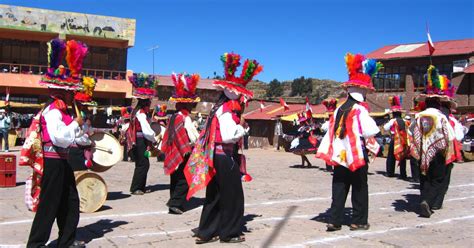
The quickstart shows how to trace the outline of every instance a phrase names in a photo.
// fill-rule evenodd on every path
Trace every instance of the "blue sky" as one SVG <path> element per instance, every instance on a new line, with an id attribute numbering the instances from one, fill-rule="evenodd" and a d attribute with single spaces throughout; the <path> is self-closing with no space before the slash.
<path id="1" fill-rule="evenodd" d="M 273 79 L 288 80 L 301 76 L 342 81 L 347 78 L 343 57 L 346 52 L 367 53 L 385 45 L 403 43 L 426 42 L 425 25 L 429 23 L 433 41 L 474 38 L 474 8 L 472 0 L 372 1 L 312 0 L 252 0 L 137 0 L 133 1 L 121 0 L 80 0 L 72 1 L 4 0 L 0 3 L 33 7 L 132 18 L 137 20 L 136 42 L 134 47 L 128 50 L 128 68 L 138 72 L 152 72 L 152 52 L 147 50 L 155 45 L 160 45 L 155 52 L 155 72 L 161 74 L 169 74 L 173 71 L 177 72 L 200 73 L 202 77 L 212 76 L 215 71 L 222 76 L 223 70 L 219 57 L 223 52 L 233 51 L 241 54 L 243 58 L 255 58 L 264 65 L 264 71 L 256 78 L 268 82 Z"/>

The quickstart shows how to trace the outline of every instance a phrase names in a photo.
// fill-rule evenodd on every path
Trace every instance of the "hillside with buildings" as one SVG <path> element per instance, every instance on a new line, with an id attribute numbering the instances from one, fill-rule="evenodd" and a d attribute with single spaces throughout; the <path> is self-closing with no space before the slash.
<path id="1" fill-rule="evenodd" d="M 286 102 L 297 103 L 304 103 L 307 95 L 308 96 L 312 104 L 316 104 L 328 97 L 339 97 L 344 93 L 340 87 L 340 83 L 332 80 L 308 78 L 301 77 L 291 81 L 286 81 L 280 82 L 276 80 L 272 80 L 270 83 L 266 83 L 259 81 L 253 81 L 249 83 L 247 87 L 254 92 L 254 98 L 256 99 L 263 100 L 278 101 L 281 96 Z"/>

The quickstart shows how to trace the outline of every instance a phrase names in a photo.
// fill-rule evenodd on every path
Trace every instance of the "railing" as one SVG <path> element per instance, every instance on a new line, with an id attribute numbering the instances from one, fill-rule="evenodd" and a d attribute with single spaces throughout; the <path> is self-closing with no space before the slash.
<path id="1" fill-rule="evenodd" d="M 19 64 L 4 63 L 0 63 L 0 73 L 16 73 L 23 74 L 42 75 L 47 72 L 48 67 L 44 65 Z M 102 70 L 96 69 L 91 69 L 83 68 L 82 75 L 87 76 L 92 76 L 101 79 L 121 80 L 125 80 L 126 75 L 125 71 Z"/>

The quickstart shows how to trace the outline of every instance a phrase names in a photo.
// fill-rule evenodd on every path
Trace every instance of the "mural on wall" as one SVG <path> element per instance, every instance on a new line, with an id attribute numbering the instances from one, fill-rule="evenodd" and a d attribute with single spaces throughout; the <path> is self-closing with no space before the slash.
<path id="1" fill-rule="evenodd" d="M 129 46 L 134 46 L 136 20 L 132 19 L 93 15 L 80 13 L 57 11 L 5 5 L 0 5 L 0 27 L 4 28 L 37 31 L 90 36 L 114 39 L 128 40 Z"/>

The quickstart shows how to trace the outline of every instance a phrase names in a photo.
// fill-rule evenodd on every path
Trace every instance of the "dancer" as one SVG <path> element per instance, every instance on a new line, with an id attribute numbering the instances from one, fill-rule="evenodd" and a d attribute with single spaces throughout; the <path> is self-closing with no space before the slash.
<path id="1" fill-rule="evenodd" d="M 427 72 L 425 88 L 424 93 L 419 95 L 419 99 L 424 99 L 426 109 L 416 115 L 413 125 L 413 139 L 410 150 L 413 157 L 420 161 L 421 179 L 420 177 L 421 191 L 420 216 L 428 218 L 434 213 L 433 208 L 438 197 L 444 196 L 445 192 L 445 181 L 450 160 L 449 160 L 454 153 L 453 144 L 455 138 L 455 134 L 447 116 L 440 111 L 443 102 L 451 101 L 455 91 L 454 87 L 445 75 L 439 75 L 438 70 L 432 65 L 430 65 Z"/>
<path id="2" fill-rule="evenodd" d="M 389 145 L 389 149 L 386 162 L 386 175 L 389 177 L 394 177 L 395 167 L 396 161 L 399 161 L 400 172 L 399 179 L 403 180 L 407 179 L 406 166 L 406 157 L 408 156 L 409 150 L 407 145 L 408 143 L 407 138 L 408 140 L 406 129 L 407 127 L 405 122 L 402 118 L 402 113 L 404 112 L 401 105 L 401 100 L 399 96 L 389 96 L 389 102 L 391 106 L 391 111 L 393 118 L 388 121 L 383 127 L 385 131 L 390 132 L 391 136 L 391 140 Z"/>
<path id="3" fill-rule="evenodd" d="M 175 88 L 175 92 L 169 100 L 176 103 L 175 105 L 177 112 L 171 116 L 167 129 L 166 129 L 162 143 L 161 150 L 165 154 L 164 167 L 165 174 L 170 176 L 170 198 L 167 203 L 170 214 L 182 214 L 184 210 L 184 205 L 188 191 L 188 185 L 184 173 L 184 168 L 188 160 L 194 144 L 198 138 L 199 134 L 191 120 L 190 114 L 193 108 L 195 108 L 200 99 L 196 94 L 197 85 L 200 78 L 198 74 L 188 75 L 181 74 L 177 75 L 173 73 L 172 78 Z"/>
<path id="4" fill-rule="evenodd" d="M 333 115 L 337 107 L 338 99 L 334 98 L 329 98 L 324 100 L 323 99 L 322 103 L 326 108 L 328 115 L 328 116 L 330 119 Z M 324 122 L 320 129 L 325 133 L 328 131 L 329 127 L 329 120 L 328 120 Z M 326 171 L 331 172 L 333 171 L 333 167 L 326 163 Z"/>
<path id="5" fill-rule="evenodd" d="M 302 163 L 301 167 L 305 167 L 305 161 L 309 167 L 313 167 L 311 163 L 308 159 L 306 155 L 309 154 L 315 154 L 317 149 L 316 147 L 317 141 L 313 134 L 314 130 L 313 126 L 308 119 L 308 118 L 304 112 L 297 115 L 298 117 L 298 122 L 300 127 L 298 129 L 298 136 L 291 142 L 290 151 L 297 155 L 301 156 Z"/>
<path id="6" fill-rule="evenodd" d="M 223 89 L 223 93 L 210 112 L 206 125 L 198 140 L 185 169 L 185 175 L 189 186 L 188 199 L 199 190 L 207 186 L 205 200 L 197 233 L 196 245 L 219 240 L 228 243 L 233 243 L 246 241 L 242 231 L 242 221 L 244 210 L 244 197 L 241 178 L 242 174 L 239 168 L 243 163 L 239 161 L 242 157 L 237 154 L 238 146 L 245 132 L 242 125 L 245 121 L 241 118 L 242 108 L 240 100 L 242 95 L 248 98 L 252 97 L 253 93 L 244 87 L 263 69 L 256 60 L 245 60 L 240 78 L 234 75 L 240 64 L 240 55 L 232 53 L 225 53 L 221 58 L 225 68 L 225 79 L 215 81 L 214 85 Z"/>
<path id="7" fill-rule="evenodd" d="M 352 185 L 352 195 L 351 199 L 353 207 L 352 223 L 349 230 L 367 230 L 370 226 L 368 222 L 368 194 L 367 175 L 369 159 L 369 152 L 377 155 L 379 147 L 374 137 L 379 132 L 379 128 L 369 114 L 365 101 L 367 93 L 375 91 L 371 79 L 381 67 L 381 63 L 368 59 L 359 54 L 353 55 L 349 53 L 345 57 L 350 79 L 341 86 L 347 91 L 348 96 L 345 102 L 337 108 L 329 122 L 329 130 L 324 137 L 318 149 L 316 157 L 321 158 L 334 167 L 332 186 L 332 201 L 329 220 L 327 227 L 328 232 L 340 230 L 343 219 L 345 202 L 350 188 Z"/>
<path id="8" fill-rule="evenodd" d="M 130 189 L 131 194 L 136 195 L 142 195 L 151 191 L 145 189 L 147 176 L 150 164 L 147 154 L 151 148 L 157 142 L 155 134 L 150 125 L 147 115 L 149 112 L 152 98 L 156 95 L 156 88 L 157 81 L 154 76 L 141 73 L 128 77 L 133 86 L 133 95 L 138 101 L 136 106 L 132 112 L 130 124 L 127 133 L 127 149 L 133 153 L 133 157 L 135 160 L 135 168 Z"/>
<path id="9" fill-rule="evenodd" d="M 39 204 L 32 225 L 27 245 L 28 248 L 45 246 L 50 236 L 52 226 L 56 220 L 59 229 L 58 236 L 58 247 L 85 247 L 84 242 L 75 241 L 76 232 L 79 219 L 79 199 L 73 171 L 68 161 L 68 149 L 79 135 L 83 120 L 79 114 L 74 120 L 68 112 L 68 106 L 72 106 L 73 100 L 73 91 L 81 88 L 80 72 L 82 68 L 82 62 L 87 53 L 87 46 L 73 40 L 66 42 L 59 39 L 54 39 L 48 43 L 48 70 L 39 83 L 48 86 L 51 99 L 47 103 L 42 111 L 40 119 L 43 147 L 44 163 L 41 169 L 43 173 L 41 180 L 41 192 L 39 198 Z M 60 64 L 67 49 L 67 54 L 66 58 L 71 74 L 67 76 L 65 68 Z"/>

